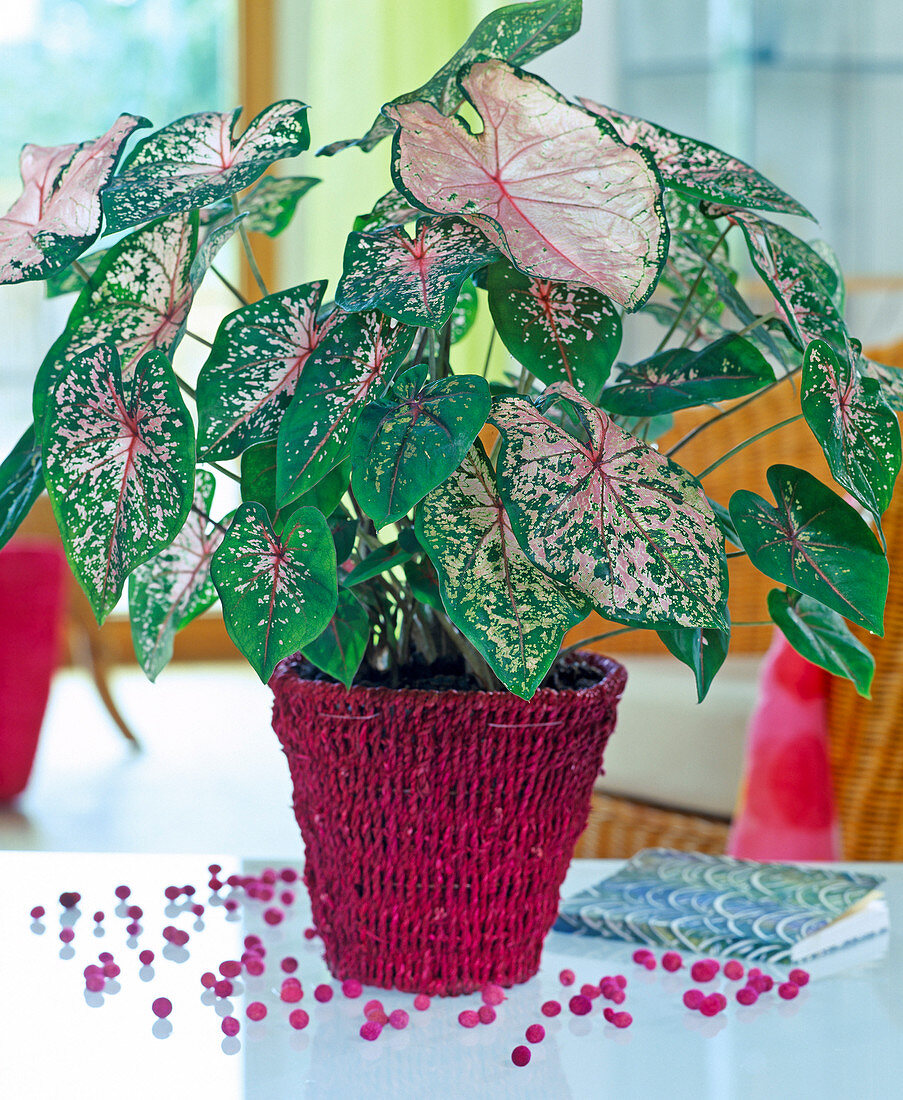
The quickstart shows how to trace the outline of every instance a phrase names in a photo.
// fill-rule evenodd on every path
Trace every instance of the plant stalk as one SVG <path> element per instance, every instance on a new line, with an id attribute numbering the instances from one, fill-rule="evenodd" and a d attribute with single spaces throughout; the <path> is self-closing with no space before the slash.
<path id="1" fill-rule="evenodd" d="M 239 232 L 243 247 L 251 273 L 262 296 L 267 297 L 269 293 L 252 251 L 247 231 L 243 221 L 238 224 Z M 232 205 L 235 215 L 239 216 L 241 212 L 237 196 L 232 195 Z"/>
<path id="2" fill-rule="evenodd" d="M 738 444 L 696 476 L 698 480 L 702 480 L 721 465 L 740 451 L 764 437 L 788 425 L 796 422 L 803 418 L 803 414 L 801 413 L 770 426 Z"/>
<path id="3" fill-rule="evenodd" d="M 654 355 L 662 351 L 676 330 L 686 314 L 690 304 L 695 296 L 701 284 L 703 276 L 707 270 L 704 262 L 670 327 L 655 350 Z M 732 224 L 730 222 L 721 233 L 706 256 L 706 262 L 711 259 L 723 241 Z"/>

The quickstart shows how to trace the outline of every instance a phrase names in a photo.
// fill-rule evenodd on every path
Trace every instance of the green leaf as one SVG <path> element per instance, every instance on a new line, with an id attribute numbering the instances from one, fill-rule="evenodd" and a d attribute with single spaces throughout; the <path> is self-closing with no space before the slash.
<path id="1" fill-rule="evenodd" d="M 318 319 L 327 282 L 320 279 L 270 295 L 231 313 L 221 323 L 208 358 L 199 373 L 197 388 L 199 457 L 203 460 L 234 457 L 253 444 L 275 438 L 309 357 L 342 315 L 336 312 L 322 320 Z"/>
<path id="2" fill-rule="evenodd" d="M 366 652 L 370 637 L 370 622 L 368 614 L 357 598 L 349 591 L 339 590 L 337 608 L 326 629 L 312 642 L 302 649 L 304 656 L 316 666 L 349 688 Z"/>
<path id="3" fill-rule="evenodd" d="M 231 638 L 265 683 L 278 662 L 315 640 L 327 626 L 336 609 L 338 599 L 335 547 L 328 525 L 320 512 L 309 507 L 294 514 L 292 529 L 283 539 L 275 535 L 263 507 L 256 501 L 240 505 L 227 534 L 213 558 L 211 573 L 223 607 L 224 621 Z"/>
<path id="4" fill-rule="evenodd" d="M 333 469 L 319 482 L 295 501 L 280 510 L 276 502 L 276 484 L 277 446 L 274 440 L 250 448 L 242 454 L 240 467 L 241 483 L 241 496 L 243 501 L 257 501 L 264 506 L 276 531 L 280 529 L 298 507 L 315 507 L 328 518 L 335 510 L 348 488 L 350 472 L 347 463 L 343 463 Z"/>
<path id="5" fill-rule="evenodd" d="M 478 441 L 452 476 L 427 496 L 417 513 L 417 534 L 438 571 L 442 601 L 450 619 L 481 653 L 504 684 L 514 693 L 530 699 L 554 660 L 565 632 L 588 614 L 586 600 L 544 574 L 527 558 L 514 536 L 489 461 Z"/>
<path id="6" fill-rule="evenodd" d="M 44 489 L 44 479 L 40 443 L 36 440 L 34 426 L 30 425 L 0 466 L 0 547 L 4 546 L 14 534 Z"/>
<path id="7" fill-rule="evenodd" d="M 557 383 L 536 400 L 506 397 L 495 402 L 490 420 L 503 434 L 498 463 L 498 485 L 518 541 L 541 570 L 590 597 L 605 618 L 651 626 L 726 627 L 727 572 L 722 535 L 703 490 L 694 476 L 629 434 L 564 383 Z M 563 401 L 565 411 L 579 422 L 587 442 L 576 439 L 558 416 Z"/>
<path id="8" fill-rule="evenodd" d="M 450 318 L 450 343 L 454 344 L 465 337 L 475 322 L 478 310 L 478 298 L 475 285 L 472 279 L 467 278 L 462 285 Z"/>
<path id="9" fill-rule="evenodd" d="M 611 413 L 631 416 L 653 416 L 699 405 L 740 397 L 754 392 L 775 380 L 774 371 L 756 347 L 747 340 L 735 334 L 728 334 L 697 352 L 679 348 L 667 350 L 634 365 L 620 364 L 616 385 L 606 388 L 598 402 Z"/>
<path id="10" fill-rule="evenodd" d="M 796 651 L 808 660 L 833 674 L 851 680 L 860 695 L 870 699 L 870 689 L 875 669 L 874 657 L 851 632 L 842 617 L 815 599 L 789 589 L 784 591 L 775 588 L 769 592 L 767 600 L 770 616 Z"/>
<path id="11" fill-rule="evenodd" d="M 393 100 L 388 106 L 417 101 L 429 103 L 444 115 L 452 115 L 461 104 L 462 98 L 456 82 L 457 74 L 462 67 L 479 57 L 497 57 L 522 66 L 575 34 L 580 26 L 583 0 L 535 0 L 535 2 L 510 4 L 495 10 L 481 21 L 464 44 L 429 81 L 415 90 Z M 380 114 L 362 138 L 336 141 L 318 150 L 317 156 L 331 156 L 347 147 L 358 146 L 367 153 L 394 130 L 392 124 Z"/>
<path id="12" fill-rule="evenodd" d="M 373 578 L 388 570 L 404 564 L 413 557 L 413 553 L 403 550 L 396 541 L 388 545 L 381 546 L 371 551 L 367 556 L 342 578 L 342 587 L 350 588 Z"/>
<path id="13" fill-rule="evenodd" d="M 322 181 L 316 177 L 268 176 L 261 179 L 239 202 L 240 213 L 247 215 L 244 224 L 247 231 L 262 232 L 274 239 L 290 224 L 300 198 Z M 201 224 L 213 224 L 224 219 L 229 220 L 235 215 L 231 199 L 224 199 L 201 210 Z"/>
<path id="14" fill-rule="evenodd" d="M 398 535 L 398 541 L 401 548 L 413 554 L 419 553 L 423 549 L 416 535 L 415 527 L 411 526 L 402 526 Z"/>
<path id="15" fill-rule="evenodd" d="M 87 283 L 81 273 L 77 272 L 73 263 L 64 268 L 47 276 L 45 280 L 45 293 L 47 298 L 52 298 L 71 293 L 80 293 Z M 100 249 L 78 259 L 78 264 L 89 277 L 93 275 L 109 249 Z"/>
<path id="16" fill-rule="evenodd" d="M 864 378 L 873 379 L 878 384 L 882 398 L 889 408 L 897 412 L 903 411 L 903 369 L 895 366 L 890 366 L 859 356 L 857 367 L 860 373 Z"/>
<path id="17" fill-rule="evenodd" d="M 403 569 L 408 586 L 415 599 L 439 612 L 444 614 L 445 610 L 440 593 L 437 571 L 427 556 L 419 560 L 412 560 L 405 563 Z"/>
<path id="18" fill-rule="evenodd" d="M 194 431 L 174 374 L 166 356 L 158 350 L 147 353 L 135 367 L 130 396 L 124 394 L 118 353 L 110 346 L 100 345 L 68 362 L 48 400 L 43 433 L 43 456 L 46 484 L 70 564 L 87 595 L 98 620 L 101 624 L 118 600 L 126 578 L 133 569 L 170 544 L 182 528 L 192 502 L 194 482 Z"/>
<path id="19" fill-rule="evenodd" d="M 428 370 L 422 363 L 403 373 L 384 399 L 371 402 L 361 410 L 351 443 L 352 488 L 361 506 L 379 528 L 400 518 L 431 490 L 445 480 L 457 467 L 486 421 L 491 403 L 489 387 L 485 379 L 475 376 L 453 376 L 431 383 L 427 382 Z"/>
<path id="20" fill-rule="evenodd" d="M 838 355 L 826 342 L 814 340 L 806 347 L 801 384 L 801 407 L 806 420 L 822 449 L 835 480 L 849 490 L 878 520 L 890 503 L 896 478 L 901 467 L 901 438 L 897 417 L 883 401 L 878 383 L 868 378 L 862 378 L 856 368 L 853 349 L 847 344 L 846 354 Z"/>
<path id="21" fill-rule="evenodd" d="M 739 549 L 742 545 L 733 523 L 729 509 L 710 498 L 707 498 L 715 516 L 717 522 L 725 538 Z"/>
<path id="22" fill-rule="evenodd" d="M 394 188 L 377 200 L 369 213 L 356 216 L 352 230 L 359 232 L 366 230 L 372 231 L 405 224 L 416 220 L 422 213 L 422 209 L 414 207 Z"/>
<path id="23" fill-rule="evenodd" d="M 133 644 L 138 662 L 152 682 L 171 660 L 175 634 L 214 603 L 217 594 L 210 577 L 210 562 L 222 538 L 223 531 L 193 510 L 172 544 L 134 570 L 129 578 L 129 612 Z M 215 487 L 213 475 L 205 471 L 197 471 L 193 504 L 209 516 Z"/>
<path id="24" fill-rule="evenodd" d="M 742 543 L 753 565 L 768 576 L 814 598 L 850 620 L 878 634 L 883 634 L 882 619 L 888 584 L 888 564 L 877 539 L 857 511 L 807 471 L 787 465 L 770 466 L 767 476 L 777 507 L 747 489 L 735 492 L 730 499 L 730 514 Z"/>
<path id="25" fill-rule="evenodd" d="M 282 506 L 311 487 L 346 456 L 352 432 L 360 411 L 374 391 L 378 393 L 391 379 L 410 349 L 416 330 L 388 318 L 377 311 L 344 315 L 332 325 L 308 359 L 294 395 L 279 428 L 277 462 L 277 499 Z"/>
<path id="26" fill-rule="evenodd" d="M 493 265 L 488 272 L 487 284 L 490 310 L 499 335 L 508 351 L 545 384 L 565 380 L 590 400 L 597 400 L 621 344 L 621 324 L 617 309 L 608 297 L 591 288 L 574 283 L 553 282 L 526 276 L 504 261 Z"/>
<path id="27" fill-rule="evenodd" d="M 439 329 L 449 320 L 463 282 L 473 272 L 499 258 L 499 252 L 476 227 L 457 217 L 420 217 L 411 238 L 402 226 L 373 232 L 352 232 L 347 239 L 343 263 L 343 274 L 336 292 L 336 302 L 348 311 L 376 308 L 407 324 Z"/>
<path id="28" fill-rule="evenodd" d="M 334 542 L 336 558 L 339 567 L 345 565 L 353 552 L 357 534 L 358 525 L 357 520 L 345 517 L 338 511 L 328 521 Z"/>
<path id="29" fill-rule="evenodd" d="M 697 700 L 701 703 L 706 696 L 714 677 L 722 665 L 727 655 L 730 639 L 730 630 L 681 628 L 676 630 L 659 629 L 657 633 L 665 646 L 675 657 L 690 668 L 694 673 L 697 691 Z"/>

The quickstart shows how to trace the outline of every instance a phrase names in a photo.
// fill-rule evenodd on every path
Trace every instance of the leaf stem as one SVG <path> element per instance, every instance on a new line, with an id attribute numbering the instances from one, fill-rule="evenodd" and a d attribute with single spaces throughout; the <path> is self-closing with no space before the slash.
<path id="1" fill-rule="evenodd" d="M 751 322 L 735 333 L 736 336 L 741 337 L 746 335 L 758 327 L 772 320 L 777 319 L 777 315 L 773 310 L 771 312 L 758 316 Z"/>
<path id="2" fill-rule="evenodd" d="M 692 285 L 669 329 L 664 336 L 653 354 L 657 354 L 662 351 L 684 317 L 701 284 L 703 276 L 707 270 L 706 263 L 711 260 L 733 223 L 728 223 L 719 236 L 708 253 Z"/>
<path id="3" fill-rule="evenodd" d="M 696 476 L 700 481 L 737 453 L 760 439 L 778 430 L 803 418 L 804 414 L 800 413 L 762 430 L 738 444 Z"/>
<path id="4" fill-rule="evenodd" d="M 588 645 L 608 638 L 639 630 L 644 628 L 636 626 L 627 626 L 608 631 L 600 634 L 581 639 L 563 648 L 559 652 L 559 658 Z"/>
<path id="5" fill-rule="evenodd" d="M 211 349 L 213 348 L 213 344 L 211 342 L 190 330 L 186 329 L 185 334 L 197 342 Z"/>
<path id="6" fill-rule="evenodd" d="M 237 224 L 246 258 L 252 275 L 262 296 L 266 297 L 269 293 L 252 251 L 247 231 L 243 221 Z M 237 218 L 241 213 L 240 206 L 236 195 L 232 195 L 232 202 L 233 210 Z"/>
<path id="7" fill-rule="evenodd" d="M 241 482 L 241 477 L 232 471 L 213 460 L 207 459 L 203 459 L 202 462 L 207 465 L 236 482 L 240 484 Z"/>
<path id="8" fill-rule="evenodd" d="M 211 264 L 210 269 L 224 285 L 236 298 L 242 305 L 249 305 L 248 300 L 241 292 L 215 265 Z"/>
<path id="9" fill-rule="evenodd" d="M 82 264 L 77 259 L 70 262 L 73 269 L 82 279 L 85 283 L 89 282 L 91 277 Z"/>
<path id="10" fill-rule="evenodd" d="M 178 375 L 176 375 L 176 379 L 180 388 L 190 397 L 194 400 L 196 400 L 196 391 L 182 378 Z"/>
<path id="11" fill-rule="evenodd" d="M 493 347 L 496 335 L 496 329 L 493 323 L 491 330 L 491 334 L 489 339 L 484 363 L 482 371 L 482 377 L 487 379 Z"/>
<path id="12" fill-rule="evenodd" d="M 208 513 L 201 509 L 193 503 L 190 510 L 225 534 L 229 531 L 222 523 L 213 519 Z"/>

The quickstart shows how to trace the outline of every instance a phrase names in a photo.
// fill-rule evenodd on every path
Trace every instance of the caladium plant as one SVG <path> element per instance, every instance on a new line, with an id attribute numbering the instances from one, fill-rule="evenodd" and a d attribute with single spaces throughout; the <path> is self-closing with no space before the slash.
<path id="1" fill-rule="evenodd" d="M 776 582 L 764 610 L 802 654 L 868 692 L 874 663 L 846 622 L 881 633 L 888 572 L 880 526 L 900 465 L 901 374 L 866 359 L 844 320 L 843 278 L 827 245 L 807 242 L 768 215 L 810 217 L 803 205 L 736 156 L 603 104 L 564 96 L 522 67 L 579 29 L 581 0 L 535 0 L 507 5 L 488 16 L 431 80 L 387 103 L 364 138 L 322 148 L 329 156 L 352 144 L 367 152 L 391 135 L 393 188 L 348 228 L 342 276 L 332 299 L 321 273 L 284 290 L 264 287 L 222 320 L 194 386 L 180 376 L 180 341 L 190 329 L 193 300 L 223 241 L 238 232 L 254 273 L 252 234 L 280 234 L 316 177 L 262 175 L 272 165 L 308 150 L 307 106 L 298 99 L 276 102 L 240 129 L 240 112 L 188 115 L 141 139 L 116 172 L 127 139 L 146 120 L 123 113 L 104 137 L 56 148 L 26 147 L 21 163 L 24 191 L 0 224 L 0 282 L 47 279 L 49 294 L 80 290 L 68 322 L 36 373 L 34 420 L 0 468 L 0 544 L 10 537 L 46 485 L 72 566 L 102 622 L 127 584 L 136 654 L 151 679 L 167 664 L 176 632 L 218 599 L 231 638 L 264 680 L 281 658 L 300 650 L 314 666 L 345 684 L 376 679 L 409 685 L 450 662 L 476 686 L 531 696 L 554 667 L 567 631 L 595 609 L 624 630 L 651 629 L 694 673 L 701 699 L 726 655 L 731 638 L 726 543 Z M 752 439 L 706 457 L 704 469 L 686 469 L 651 441 L 673 411 L 699 408 L 696 434 L 799 375 L 800 424 L 823 448 L 835 485 L 787 464 L 767 470 L 774 503 L 740 486 L 728 502 L 709 499 L 705 478 Z M 469 368 L 459 341 L 482 310 L 511 358 L 504 377 Z M 745 248 L 774 305 L 760 314 L 743 297 L 728 245 Z M 621 333 L 641 314 L 640 333 L 658 336 L 624 362 Z M 238 482 L 242 503 L 217 506 L 212 471 Z M 103 232 L 126 234 L 83 256 Z"/>

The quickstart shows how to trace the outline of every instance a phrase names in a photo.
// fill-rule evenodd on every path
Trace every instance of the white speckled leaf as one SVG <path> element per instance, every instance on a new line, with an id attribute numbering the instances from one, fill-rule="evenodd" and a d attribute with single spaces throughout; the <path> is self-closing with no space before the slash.
<path id="1" fill-rule="evenodd" d="M 42 278 L 64 267 L 88 248 L 98 235 L 101 227 L 101 192 L 114 171 L 125 141 L 135 129 L 151 125 L 145 118 L 122 114 L 106 134 L 94 141 L 50 147 L 27 145 L 22 150 L 20 164 L 23 192 L 0 222 L 0 283 L 11 283 Z"/>
<path id="2" fill-rule="evenodd" d="M 158 348 L 170 355 L 183 334 L 193 294 L 190 271 L 197 244 L 197 215 L 178 214 L 157 221 L 127 236 L 110 249 L 75 303 L 64 332 L 52 346 L 38 372 L 34 389 L 34 416 L 39 429 L 43 421 L 44 404 L 66 362 L 101 342 L 115 347 L 121 362 L 122 378 L 127 390 L 136 364 L 147 351 Z"/>
<path id="3" fill-rule="evenodd" d="M 70 563 L 101 623 L 116 604 L 128 573 L 169 544 L 182 527 L 191 505 L 194 482 L 194 430 L 171 366 L 162 351 L 148 352 L 136 366 L 129 399 L 124 395 L 118 356 L 113 347 L 100 345 L 68 362 L 48 400 L 43 433 L 43 456 L 47 488 Z"/>
<path id="4" fill-rule="evenodd" d="M 203 112 L 181 118 L 140 141 L 124 163 L 122 171 L 104 192 L 103 203 L 110 233 L 165 214 L 199 208 L 234 194 L 251 185 L 275 160 L 300 154 L 309 147 L 309 132 L 306 116 L 307 106 L 295 100 L 284 100 L 267 107 L 251 121 L 241 137 L 236 139 L 235 130 L 241 107 L 230 113 Z"/>
<path id="5" fill-rule="evenodd" d="M 30 425 L 0 466 L 0 548 L 8 542 L 44 489 L 44 480 L 40 441 L 36 440 L 34 426 Z"/>
<path id="6" fill-rule="evenodd" d="M 589 613 L 585 598 L 544 574 L 526 556 L 517 541 L 496 484 L 494 473 L 480 442 L 475 443 L 451 478 L 427 495 L 417 513 L 417 535 L 437 569 L 443 604 L 452 621 L 481 653 L 505 685 L 515 693 L 528 699 L 536 690 L 558 652 L 564 633 Z"/>
<path id="7" fill-rule="evenodd" d="M 275 238 L 290 224 L 300 198 L 322 180 L 314 177 L 280 177 L 269 175 L 261 179 L 239 202 L 240 212 L 246 215 L 245 226 L 248 231 L 260 232 Z M 225 199 L 201 210 L 201 224 L 207 224 L 234 217 L 231 199 Z"/>
<path id="8" fill-rule="evenodd" d="M 321 280 L 301 285 L 263 298 L 230 314 L 220 325 L 212 350 L 199 375 L 197 389 L 199 454 L 205 459 L 234 457 L 253 444 L 277 437 L 280 423 L 310 354 L 343 315 L 339 311 L 318 322 L 318 314 L 327 283 Z"/>
<path id="9" fill-rule="evenodd" d="M 242 503 L 212 562 L 212 577 L 222 604 L 225 624 L 232 639 L 265 683 L 279 660 L 303 648 L 325 630 L 336 609 L 338 598 L 335 549 L 332 536 L 323 515 L 314 508 L 301 508 L 293 515 L 291 530 L 281 538 L 274 533 L 262 504 L 255 502 Z"/>
<path id="10" fill-rule="evenodd" d="M 495 403 L 490 419 L 503 433 L 498 463 L 498 485 L 519 542 L 539 567 L 561 581 L 587 594 L 606 618 L 652 626 L 726 627 L 727 572 L 722 536 L 711 507 L 695 477 L 626 432 L 564 382 L 552 385 L 536 403 L 526 398 L 502 398 Z M 563 399 L 588 438 L 582 443 L 547 415 Z"/>
<path id="11" fill-rule="evenodd" d="M 406 198 L 393 188 L 374 203 L 370 211 L 356 217 L 353 226 L 354 231 L 359 232 L 366 230 L 374 231 L 415 221 L 423 213 L 420 208 L 412 207 Z M 385 119 L 385 126 L 390 127 L 389 133 L 395 129 Z"/>
<path id="12" fill-rule="evenodd" d="M 498 259 L 499 252 L 476 227 L 460 218 L 418 218 L 412 239 L 401 226 L 376 232 L 354 232 L 349 235 L 345 249 L 343 274 L 336 291 L 336 302 L 348 311 L 376 308 L 407 324 L 438 329 L 449 319 L 465 279 L 476 270 Z"/>
<path id="13" fill-rule="evenodd" d="M 133 644 L 139 663 L 150 680 L 154 680 L 171 659 L 175 634 L 213 604 L 217 593 L 210 577 L 210 561 L 223 536 L 221 528 L 214 526 L 193 509 L 172 544 L 133 571 L 129 578 L 129 611 Z M 209 516 L 215 487 L 213 474 L 198 470 L 196 479 L 193 504 Z"/>
<path id="14" fill-rule="evenodd" d="M 668 232 L 657 171 L 646 151 L 625 147 L 609 124 L 574 105 L 541 80 L 499 61 L 476 63 L 460 76 L 460 86 L 482 119 L 484 130 L 474 135 L 460 117 L 447 118 L 428 103 L 418 102 L 385 108 L 388 116 L 400 125 L 393 143 L 393 178 L 397 188 L 416 203 L 439 214 L 459 214 L 475 224 L 525 273 L 540 278 L 589 285 L 629 309 L 639 308 L 653 290 L 667 252 Z"/>
<path id="15" fill-rule="evenodd" d="M 580 96 L 578 101 L 588 110 L 604 118 L 614 127 L 625 144 L 641 146 L 651 152 L 665 184 L 700 199 L 748 208 L 813 217 L 807 209 L 745 162 L 699 140 L 678 134 L 656 124 L 623 113 Z"/>
<path id="16" fill-rule="evenodd" d="M 376 310 L 362 313 L 343 314 L 329 330 L 308 359 L 303 373 L 279 428 L 277 458 L 277 501 L 283 506 L 311 487 L 345 457 L 360 410 L 370 398 L 374 387 L 378 390 L 389 382 L 395 369 L 402 363 L 413 342 L 416 329 L 399 323 Z"/>
<path id="17" fill-rule="evenodd" d="M 900 367 L 883 364 L 860 355 L 858 359 L 857 367 L 861 375 L 877 382 L 882 396 L 887 405 L 896 412 L 903 412 L 903 371 Z"/>

